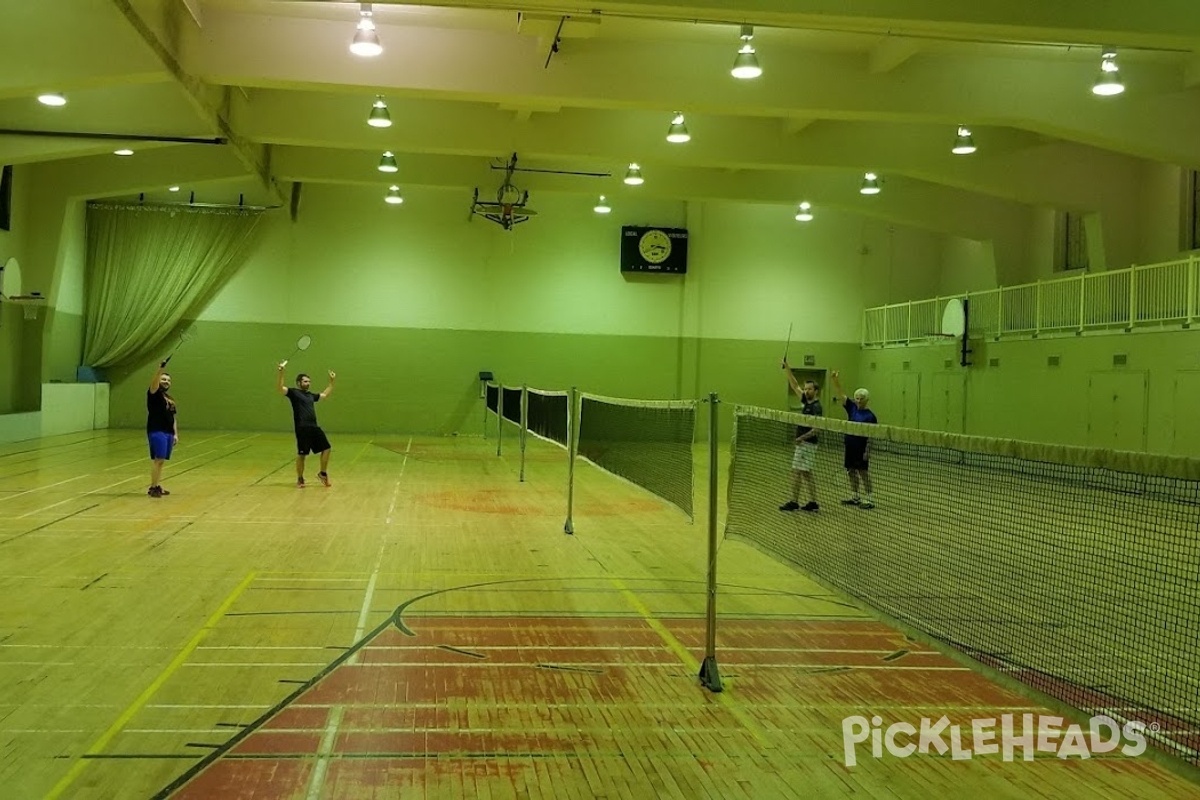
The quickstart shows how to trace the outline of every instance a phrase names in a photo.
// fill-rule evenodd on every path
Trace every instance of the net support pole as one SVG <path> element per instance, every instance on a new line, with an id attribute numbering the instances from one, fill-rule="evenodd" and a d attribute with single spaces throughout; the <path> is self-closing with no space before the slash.
<path id="1" fill-rule="evenodd" d="M 497 419 L 497 448 L 496 455 L 500 457 L 502 448 L 504 401 L 504 385 L 500 384 L 497 391 L 497 409 L 496 413 Z"/>
<path id="2" fill-rule="evenodd" d="M 718 394 L 710 393 L 708 400 L 710 411 L 709 434 L 708 558 L 707 585 L 706 635 L 705 654 L 699 674 L 699 680 L 704 687 L 715 693 L 723 690 L 716 658 L 716 605 L 717 585 L 716 576 L 718 539 L 717 535 L 718 497 Z"/>
<path id="3" fill-rule="evenodd" d="M 527 385 L 523 384 L 521 388 L 520 415 L 519 438 L 520 462 L 519 482 L 525 482 L 525 467 L 526 439 L 528 423 L 528 390 Z"/>
<path id="4" fill-rule="evenodd" d="M 487 385 L 485 381 L 484 388 L 484 393 L 483 397 L 484 401 L 483 408 L 483 436 L 486 441 L 487 435 L 487 416 L 488 412 L 487 389 Z"/>
<path id="5" fill-rule="evenodd" d="M 576 387 L 571 387 L 568 400 L 567 420 L 568 426 L 568 440 L 567 444 L 568 460 L 568 476 L 567 515 L 563 531 L 568 534 L 574 534 L 573 517 L 574 470 L 578 435 L 578 392 Z"/>

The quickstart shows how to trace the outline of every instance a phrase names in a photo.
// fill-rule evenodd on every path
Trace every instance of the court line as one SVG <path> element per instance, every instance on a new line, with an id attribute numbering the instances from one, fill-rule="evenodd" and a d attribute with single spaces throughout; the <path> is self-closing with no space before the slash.
<path id="1" fill-rule="evenodd" d="M 0 545 L 7 544 L 23 537 L 51 527 L 56 524 L 65 520 L 84 513 L 102 505 L 98 503 L 80 509 L 24 532 L 2 540 L 0 540 Z"/>
<path id="2" fill-rule="evenodd" d="M 339 705 L 332 708 L 327 726 L 325 730 L 318 748 L 317 761 L 314 767 L 306 796 L 307 800 L 319 800 L 323 790 L 330 759 L 332 757 L 338 731 L 341 725 L 345 710 L 344 706 Z"/>
<path id="3" fill-rule="evenodd" d="M 610 576 L 609 581 L 622 593 L 626 600 L 639 614 L 650 628 L 655 631 L 668 647 L 689 669 L 693 675 L 700 675 L 701 665 L 692 654 L 652 613 L 633 592 L 629 590 L 620 578 Z M 727 709 L 759 744 L 766 747 L 767 743 L 757 723 L 738 707 L 728 695 L 722 692 L 715 695 L 716 700 Z"/>
<path id="4" fill-rule="evenodd" d="M 42 508 L 31 511 L 22 514 L 17 518 L 23 518 L 41 513 L 62 504 L 74 501 L 80 498 L 89 496 L 105 490 L 145 476 L 132 476 L 120 481 L 86 492 L 81 495 L 73 495 L 65 499 Z M 184 464 L 215 452 L 219 452 L 223 447 L 218 447 L 215 449 L 207 451 L 177 462 L 179 464 Z M 146 459 L 138 459 L 101 471 L 109 471 L 137 463 L 143 463 Z M 23 493 L 5 498 L 0 498 L 0 500 L 9 499 L 41 489 L 50 488 L 62 484 L 52 484 L 45 487 L 38 487 Z M 83 477 L 88 477 L 93 474 L 100 474 L 98 473 L 89 473 L 89 475 L 79 476 L 60 483 L 65 483 Z M 217 458 L 204 463 L 206 464 L 232 454 L 228 453 Z M 196 468 L 192 467 L 187 470 L 175 473 L 175 476 Z M 252 436 L 238 441 L 246 441 L 256 437 Z M 203 466 L 203 464 L 196 466 Z"/>
<path id="5" fill-rule="evenodd" d="M 316 763 L 314 767 L 306 796 L 308 800 L 319 800 L 324 789 L 329 763 L 332 756 L 346 708 L 340 704 L 332 708 L 318 751 Z M 381 542 L 373 570 L 364 593 L 363 601 L 351 645 L 362 642 L 368 620 L 387 542 Z M 390 524 L 401 482 L 398 478 L 386 520 Z M 349 666 L 358 664 L 360 649 L 355 649 L 346 662 Z M 400 472 L 401 477 L 408 457 L 406 451 Z M 368 442 L 359 455 L 372 443 Z M 411 436 L 408 445 L 411 447 Z"/>
<path id="6" fill-rule="evenodd" d="M 374 569 L 365 591 L 363 601 L 352 641 L 352 645 L 362 640 L 370 613 L 386 543 L 381 543 L 379 549 Z M 357 664 L 357 652 L 349 659 L 348 664 Z"/>
<path id="7" fill-rule="evenodd" d="M 750 668 L 754 670 L 779 669 L 814 669 L 825 670 L 834 669 L 907 672 L 971 672 L 972 668 L 957 666 L 912 666 L 878 665 L 780 663 L 764 664 L 752 662 L 727 664 L 728 668 Z M 495 668 L 526 668 L 549 664 L 549 662 L 503 662 L 490 661 L 428 661 L 372 662 L 360 666 L 366 669 L 378 667 L 417 667 L 490 669 Z M 185 668 L 210 668 L 325 667 L 327 662 L 214 662 L 185 663 Z M 600 661 L 569 662 L 571 667 L 608 668 L 616 669 L 633 668 L 677 669 L 679 665 L 672 662 Z M 40 665 L 39 662 L 21 662 L 27 665 Z M 700 665 L 696 662 L 694 671 L 698 674 Z M 554 666 L 569 666 L 566 664 L 558 664 Z M 64 665 L 55 661 L 55 665 Z M 685 663 L 690 669 L 691 663 Z"/>
<path id="8" fill-rule="evenodd" d="M 385 523 L 390 525 L 392 521 L 392 516 L 397 502 L 400 485 L 400 480 L 403 476 L 411 449 L 413 437 L 409 436 L 404 455 L 389 508 L 387 512 Z"/>
<path id="9" fill-rule="evenodd" d="M 146 704 L 149 700 L 186 661 L 207 635 L 233 605 L 255 578 L 256 573 L 251 571 L 231 592 L 197 632 L 147 688 L 134 700 L 72 766 L 70 770 L 51 788 L 43 800 L 54 800 L 62 795 L 74 782 L 90 763 L 89 757 L 97 755 L 116 737 L 121 730 Z"/>
<path id="10" fill-rule="evenodd" d="M 57 444 L 43 446 L 39 445 L 23 450 L 17 450 L 4 453 L 0 453 L 0 459 L 22 454 L 33 452 L 43 452 L 54 448 L 67 447 L 90 442 L 100 438 L 103 436 L 107 438 L 107 428 L 104 433 L 96 431 L 84 432 L 79 432 L 83 438 Z M 38 437 L 37 441 L 45 441 L 44 437 Z M 62 434 L 62 436 L 72 436 L 77 434 Z M 19 444 L 17 441 L 11 444 Z M 24 440 L 27 441 L 36 441 L 34 440 Z"/>

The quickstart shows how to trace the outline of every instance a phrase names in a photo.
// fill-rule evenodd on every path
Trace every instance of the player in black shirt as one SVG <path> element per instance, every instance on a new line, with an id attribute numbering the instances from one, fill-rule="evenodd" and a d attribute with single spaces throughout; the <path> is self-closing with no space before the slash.
<path id="1" fill-rule="evenodd" d="M 794 453 L 792 462 L 793 482 L 791 499 L 779 507 L 781 511 L 792 511 L 801 510 L 811 512 L 819 510 L 815 480 L 812 472 L 817 452 L 817 443 L 818 431 L 812 427 L 800 425 L 796 428 Z M 801 387 L 785 359 L 783 366 L 792 390 L 800 399 L 802 403 L 801 413 L 808 416 L 823 416 L 823 410 L 819 398 L 819 387 L 814 381 L 808 380 Z M 809 500 L 804 506 L 798 504 L 802 484 L 806 486 Z"/>
<path id="2" fill-rule="evenodd" d="M 162 468 L 165 461 L 170 459 L 173 448 L 178 443 L 178 434 L 176 420 L 176 403 L 169 393 L 171 385 L 171 376 L 165 372 L 166 363 L 165 359 L 159 365 L 149 385 L 147 392 L 147 435 L 151 460 L 149 497 L 160 497 L 171 494 L 160 486 Z"/>
<path id="3" fill-rule="evenodd" d="M 297 482 L 298 489 L 305 487 L 304 472 L 305 457 L 310 453 L 320 453 L 320 471 L 317 476 L 326 487 L 331 486 L 327 468 L 331 452 L 331 445 L 317 422 L 315 403 L 328 397 L 334 389 L 336 374 L 332 371 L 328 372 L 329 384 L 320 394 L 310 392 L 311 378 L 305 373 L 297 374 L 295 388 L 284 387 L 284 371 L 287 361 L 278 364 L 277 377 L 277 389 L 288 398 L 292 405 L 298 454 L 296 462 Z"/>

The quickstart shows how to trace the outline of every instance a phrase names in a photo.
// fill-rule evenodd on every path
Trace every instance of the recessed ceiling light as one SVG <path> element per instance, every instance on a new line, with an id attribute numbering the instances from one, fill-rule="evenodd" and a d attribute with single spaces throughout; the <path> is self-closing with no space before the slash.
<path id="1" fill-rule="evenodd" d="M 180 187 L 176 185 L 171 185 L 173 186 L 168 187 L 168 191 L 172 192 L 176 192 L 180 191 Z"/>
<path id="2" fill-rule="evenodd" d="M 44 105 L 54 107 L 60 107 L 67 105 L 67 99 L 62 94 L 55 92 L 48 92 L 38 96 L 38 101 Z"/>
<path id="3" fill-rule="evenodd" d="M 124 148 L 113 151 L 116 156 L 132 156 L 134 153 L 133 149 Z"/>

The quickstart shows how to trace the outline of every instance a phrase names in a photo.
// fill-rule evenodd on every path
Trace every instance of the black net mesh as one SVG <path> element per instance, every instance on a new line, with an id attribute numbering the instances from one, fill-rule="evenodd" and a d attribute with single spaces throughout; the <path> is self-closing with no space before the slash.
<path id="1" fill-rule="evenodd" d="M 817 424 L 818 448 L 800 457 L 794 443 L 799 417 L 741 406 L 736 411 L 726 534 L 753 544 L 774 557 L 1082 711 L 1146 723 L 1148 739 L 1198 765 L 1200 744 L 1200 482 L 970 451 L 971 437 L 942 438 L 954 447 L 899 443 L 881 428 L 867 451 L 872 493 L 861 483 L 855 505 L 845 465 L 850 426 Z M 820 508 L 805 511 L 809 490 L 792 469 L 810 459 Z"/>
<path id="2" fill-rule="evenodd" d="M 502 410 L 503 418 L 508 421 L 520 426 L 521 422 L 521 404 L 523 392 L 521 388 L 502 387 Z"/>
<path id="3" fill-rule="evenodd" d="M 578 440 L 578 453 L 603 469 L 620 476 L 648 490 L 682 509 L 689 517 L 693 516 L 693 460 L 692 449 L 696 419 L 696 403 L 692 401 L 620 401 L 582 394 Z"/>
<path id="4" fill-rule="evenodd" d="M 486 408 L 495 413 L 499 413 L 499 408 L 500 386 L 488 383 L 486 386 Z"/>
<path id="5" fill-rule="evenodd" d="M 526 417 L 527 431 L 543 439 L 558 443 L 564 448 L 568 447 L 569 415 L 569 394 L 561 392 L 547 392 L 531 389 L 527 393 L 527 408 Z"/>

